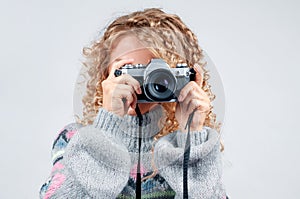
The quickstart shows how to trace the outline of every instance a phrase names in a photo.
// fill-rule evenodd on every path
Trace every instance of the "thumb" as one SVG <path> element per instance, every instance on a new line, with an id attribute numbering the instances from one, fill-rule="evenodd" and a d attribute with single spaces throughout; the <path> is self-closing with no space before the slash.
<path id="1" fill-rule="evenodd" d="M 202 67 L 203 66 L 207 63 L 203 64 L 201 67 L 198 63 L 196 63 L 193 68 L 194 68 L 195 72 L 196 70 L 195 82 L 201 87 L 202 87 L 203 81 L 204 71 Z"/>

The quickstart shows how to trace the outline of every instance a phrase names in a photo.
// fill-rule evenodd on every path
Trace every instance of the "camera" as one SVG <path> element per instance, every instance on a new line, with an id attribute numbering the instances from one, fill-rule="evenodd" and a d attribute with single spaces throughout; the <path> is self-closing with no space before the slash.
<path id="1" fill-rule="evenodd" d="M 133 65 L 131 64 L 127 64 L 122 67 L 114 72 L 115 76 L 119 76 L 123 74 L 128 74 L 138 80 L 141 86 L 142 94 L 137 95 L 137 103 L 162 102 L 176 102 L 182 88 L 190 81 L 195 80 L 195 75 L 196 73 L 194 69 L 188 67 L 186 63 L 181 63 L 177 64 L 175 68 L 171 68 L 163 59 L 152 59 L 147 65 L 139 64 Z"/>

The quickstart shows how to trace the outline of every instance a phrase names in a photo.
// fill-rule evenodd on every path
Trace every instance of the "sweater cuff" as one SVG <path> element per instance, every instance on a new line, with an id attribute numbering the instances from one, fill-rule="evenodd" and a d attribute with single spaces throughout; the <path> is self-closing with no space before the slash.
<path id="1" fill-rule="evenodd" d="M 196 146 L 201 144 L 207 141 L 208 139 L 209 129 L 211 128 L 207 127 L 203 127 L 201 131 L 192 131 L 190 132 L 190 136 L 191 146 Z M 176 130 L 177 140 L 178 147 L 183 148 L 184 148 L 186 142 L 187 134 L 188 133 L 184 133 L 178 130 L 177 132 Z"/>
<path id="2" fill-rule="evenodd" d="M 123 118 L 102 108 L 100 108 L 98 113 L 94 121 L 93 126 L 98 129 L 102 130 L 105 132 L 109 132 L 112 134 L 118 134 L 118 133 L 120 130 L 120 125 L 123 121 Z"/>

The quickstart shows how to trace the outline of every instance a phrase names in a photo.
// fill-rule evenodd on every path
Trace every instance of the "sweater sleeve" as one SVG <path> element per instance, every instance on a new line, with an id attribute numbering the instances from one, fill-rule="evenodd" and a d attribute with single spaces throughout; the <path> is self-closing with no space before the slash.
<path id="1" fill-rule="evenodd" d="M 60 151 L 61 152 L 56 151 L 53 156 L 54 164 L 49 181 L 42 186 L 39 198 L 116 198 L 118 194 L 122 191 L 127 182 L 130 171 L 130 156 L 125 146 L 117 139 L 112 136 L 110 136 L 120 130 L 118 124 L 121 122 L 122 118 L 117 116 L 102 109 L 100 109 L 97 117 L 93 125 L 81 127 L 66 144 L 65 148 Z M 53 149 L 56 149 L 59 144 L 60 143 L 56 142 Z M 111 183 L 107 183 L 107 179 L 111 179 Z M 61 133 L 59 137 L 63 136 Z"/>
<path id="2" fill-rule="evenodd" d="M 213 129 L 205 127 L 199 132 L 190 132 L 191 138 L 191 146 L 190 157 L 188 167 L 188 192 L 189 198 L 221 199 L 226 198 L 225 190 L 221 181 L 222 179 L 222 166 L 221 161 L 219 133 Z M 183 198 L 183 157 L 185 144 L 187 133 L 184 133 L 177 131 L 159 139 L 155 146 L 155 162 L 160 173 L 166 180 L 176 193 L 176 199 Z"/>
<path id="3" fill-rule="evenodd" d="M 64 176 L 59 172 L 61 171 L 63 167 L 62 162 L 61 164 L 65 151 L 65 150 L 70 140 L 73 136 L 82 126 L 76 123 L 72 123 L 65 126 L 59 131 L 58 135 L 54 141 L 52 147 L 51 153 L 52 165 L 53 166 L 51 172 L 50 176 L 42 186 L 41 185 L 40 192 L 40 198 L 49 198 L 55 191 L 60 185 L 62 183 Z"/>

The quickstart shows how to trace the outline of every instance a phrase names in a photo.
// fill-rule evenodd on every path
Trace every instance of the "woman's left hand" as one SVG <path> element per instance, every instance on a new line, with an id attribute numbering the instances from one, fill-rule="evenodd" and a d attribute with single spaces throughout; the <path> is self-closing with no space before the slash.
<path id="1" fill-rule="evenodd" d="M 202 130 L 202 129 L 206 116 L 210 109 L 210 100 L 208 96 L 202 88 L 203 78 L 202 76 L 203 72 L 198 64 L 197 64 L 194 68 L 196 72 L 196 76 L 195 81 L 191 81 L 182 89 L 178 98 L 178 102 L 176 108 L 175 116 L 179 124 L 180 129 L 182 132 L 186 132 L 185 126 L 188 118 L 190 114 L 195 110 L 194 116 L 192 121 L 190 125 L 190 131 L 198 131 Z"/>

